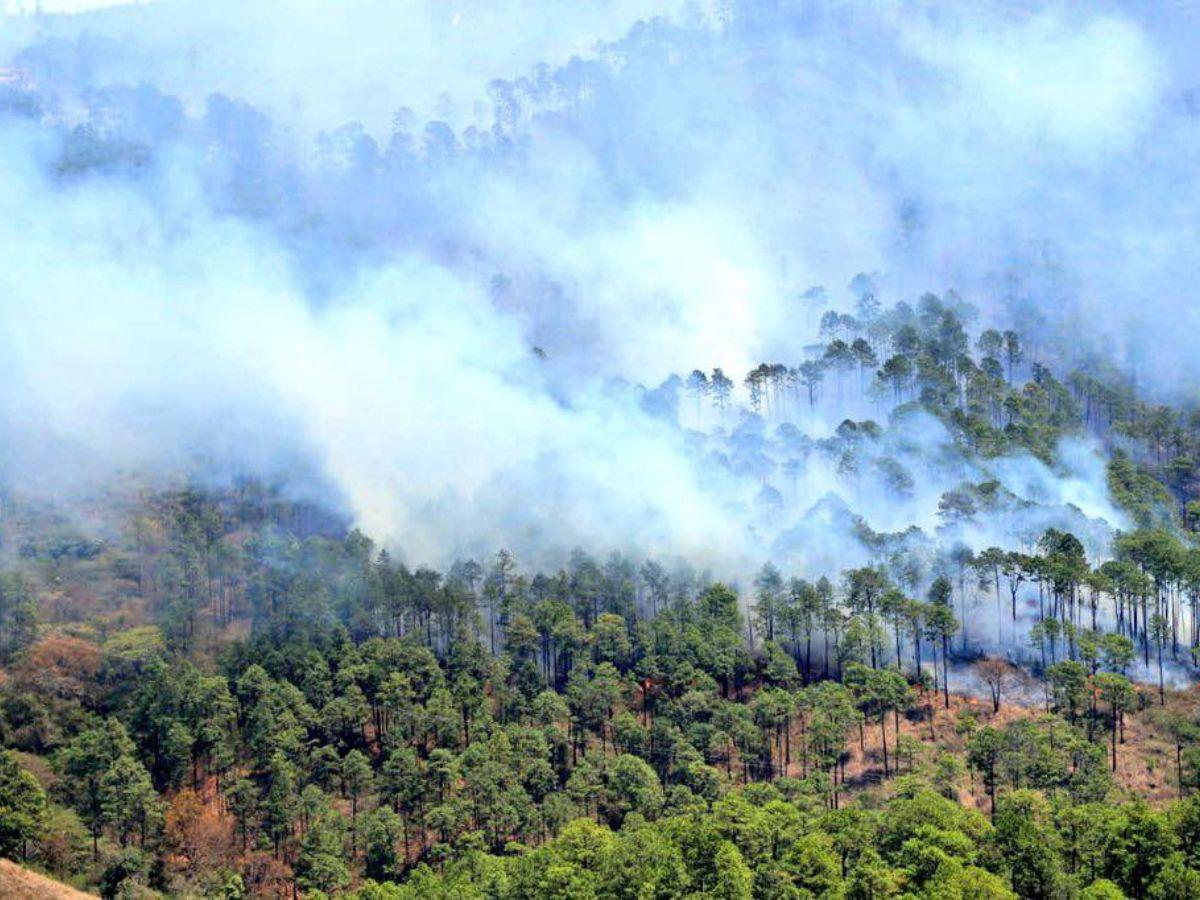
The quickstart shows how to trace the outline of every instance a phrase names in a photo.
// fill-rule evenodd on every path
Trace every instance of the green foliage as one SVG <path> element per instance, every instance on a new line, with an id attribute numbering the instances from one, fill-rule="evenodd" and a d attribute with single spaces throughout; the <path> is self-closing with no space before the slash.
<path id="1" fill-rule="evenodd" d="M 331 812 L 325 812 L 310 823 L 301 843 L 296 863 L 297 883 L 307 891 L 318 890 L 329 894 L 347 886 L 351 878 L 344 853 L 345 827 L 341 818 Z"/>
<path id="2" fill-rule="evenodd" d="M 1008 875 L 1014 889 L 1019 896 L 1031 898 L 1050 898 L 1055 896 L 1063 879 L 1063 873 L 1057 845 L 1057 837 L 1051 825 L 1051 810 L 1044 798 L 1028 790 L 1019 790 L 1005 795 L 998 801 L 995 817 L 995 832 L 990 844 L 995 865 Z"/>
<path id="3" fill-rule="evenodd" d="M 960 547 L 925 560 L 894 536 L 863 533 L 873 564 L 809 582 L 764 566 L 746 596 L 691 572 L 576 552 L 560 571 L 526 574 L 508 554 L 438 572 L 401 566 L 358 533 L 300 537 L 274 525 L 238 528 L 198 494 L 171 513 L 170 527 L 148 523 L 137 539 L 157 548 L 142 564 L 171 589 L 143 598 L 155 623 L 121 627 L 100 619 L 85 637 L 43 645 L 39 633 L 12 655 L 14 677 L 0 685 L 0 738 L 9 743 L 39 732 L 53 762 L 52 797 L 74 811 L 43 805 L 44 815 L 5 815 L 7 852 L 19 852 L 28 836 L 38 863 L 82 875 L 90 868 L 115 889 L 247 893 L 272 878 L 321 897 L 357 888 L 357 897 L 958 897 L 1173 896 L 1195 884 L 1200 817 L 1189 798 L 1165 815 L 1126 800 L 1112 777 L 1125 715 L 1144 716 L 1178 751 L 1165 776 L 1185 794 L 1195 779 L 1194 721 L 1143 711 L 1128 674 L 1154 650 L 1172 655 L 1171 608 L 1200 592 L 1200 554 L 1175 530 L 1141 529 L 1119 536 L 1114 558 L 1094 569 L 1080 536 L 1050 529 L 1021 553 Z M 978 592 L 995 593 L 999 612 L 1041 599 L 1030 635 L 1045 656 L 1048 711 L 996 718 L 985 705 L 945 713 L 963 646 L 959 616 Z M 959 327 L 929 304 L 929 324 L 912 359 L 925 401 L 951 417 Z M 175 809 L 190 787 L 219 824 L 221 863 L 201 877 L 211 848 L 181 825 Z M 944 505 L 944 516 L 978 515 L 1006 498 L 997 483 L 981 482 Z M 848 422 L 834 439 L 846 450 L 880 438 L 873 422 Z M 1058 395 L 1047 373 L 1026 400 L 1051 415 Z M 54 679 L 44 688 L 20 669 L 26 659 L 49 659 Z M 233 613 L 203 605 L 211 564 L 213 599 L 230 591 Z M 10 796 L 31 780 L 0 776 L 0 811 Z M 961 792 L 989 794 L 977 811 L 959 804 Z M 1116 624 L 1088 622 L 1091 603 Z"/>
<path id="4" fill-rule="evenodd" d="M 1172 524 L 1174 517 L 1174 506 L 1170 493 L 1164 485 L 1145 470 L 1137 465 L 1122 452 L 1115 451 L 1108 465 L 1107 480 L 1110 493 L 1115 503 L 1129 514 L 1140 528 L 1151 528 Z"/>
<path id="5" fill-rule="evenodd" d="M 0 663 L 6 662 L 17 652 L 33 643 L 38 633 L 38 610 L 32 587 L 20 572 L 0 572 Z"/>
<path id="6" fill-rule="evenodd" d="M 0 857 L 24 858 L 30 843 L 37 840 L 41 835 L 47 819 L 47 802 L 45 794 L 35 777 L 20 767 L 14 754 L 0 750 Z"/>

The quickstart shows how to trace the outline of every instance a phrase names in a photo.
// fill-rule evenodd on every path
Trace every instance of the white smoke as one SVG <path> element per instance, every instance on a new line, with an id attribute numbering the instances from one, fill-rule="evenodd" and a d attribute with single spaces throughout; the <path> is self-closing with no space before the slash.
<path id="1" fill-rule="evenodd" d="M 233 470 L 317 469 L 367 530 L 423 562 L 510 545 L 531 556 L 582 546 L 680 554 L 741 572 L 774 554 L 796 571 L 834 570 L 869 555 L 847 532 L 857 514 L 878 531 L 938 531 L 941 492 L 991 477 L 1041 511 L 997 514 L 951 535 L 975 546 L 1018 543 L 1029 529 L 1069 520 L 1102 549 L 1107 526 L 1118 524 L 1094 449 L 1069 444 L 1054 469 L 1025 456 L 979 464 L 955 456 L 944 428 L 929 420 L 891 430 L 864 458 L 895 457 L 913 478 L 908 497 L 893 499 L 868 466 L 849 478 L 832 457 L 795 451 L 773 428 L 705 411 L 699 436 L 675 423 L 669 385 L 654 416 L 625 380 L 654 386 L 671 374 L 722 366 L 737 380 L 759 360 L 798 363 L 817 330 L 799 291 L 824 282 L 837 302 L 855 271 L 878 271 L 885 303 L 953 286 L 998 322 L 1036 309 L 1084 349 L 1106 348 L 1166 388 L 1170 365 L 1192 378 L 1185 260 L 1198 235 L 1193 178 L 1197 122 L 1186 101 L 1190 77 L 1160 20 L 1116 6 L 883 4 L 675 4 L 636 0 L 538 5 L 473 3 L 160 3 L 75 17 L 10 20 L 0 40 L 11 80 L 41 98 L 40 117 L 7 116 L 0 127 L 0 309 L 7 478 L 26 488 L 134 469 L 181 470 L 202 456 Z M 886 418 L 886 409 L 832 408 L 801 426 L 821 439 L 845 416 Z M 64 166 L 63 141 L 89 164 Z"/>

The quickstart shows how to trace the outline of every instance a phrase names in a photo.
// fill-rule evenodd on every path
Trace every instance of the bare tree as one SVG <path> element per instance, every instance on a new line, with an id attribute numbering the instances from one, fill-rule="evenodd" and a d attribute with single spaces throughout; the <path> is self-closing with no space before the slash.
<path id="1" fill-rule="evenodd" d="M 1012 666 L 1004 660 L 999 658 L 987 658 L 978 664 L 978 671 L 983 680 L 988 684 L 992 702 L 993 713 L 999 713 L 1001 706 L 1002 696 L 1017 684 L 1017 677 Z"/>

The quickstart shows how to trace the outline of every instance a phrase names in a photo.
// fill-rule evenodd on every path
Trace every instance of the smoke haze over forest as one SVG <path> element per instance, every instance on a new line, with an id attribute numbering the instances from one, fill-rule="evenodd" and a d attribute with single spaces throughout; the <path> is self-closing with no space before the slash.
<path id="1" fill-rule="evenodd" d="M 0 895 L 388 900 L 892 898 L 982 900 L 1200 897 L 1200 283 L 1200 0 L 143 0 L 0 0 Z"/>
<path id="2" fill-rule="evenodd" d="M 761 417 L 744 417 L 743 373 L 765 360 L 796 366 L 822 338 L 810 288 L 824 285 L 829 309 L 854 310 L 853 276 L 867 272 L 883 305 L 952 290 L 978 312 L 969 329 L 1020 328 L 1032 361 L 1062 367 L 1102 358 L 1132 373 L 1140 388 L 1171 399 L 1200 382 L 1192 346 L 1200 139 L 1200 73 L 1177 36 L 1198 22 L 1186 3 L 1147 11 L 1137 4 L 650 2 L 392 4 L 361 0 L 334 8 L 314 3 L 157 3 L 70 15 L 3 19 L 0 98 L 0 354 L 5 478 L 18 489 L 74 493 L 110 471 L 260 472 L 328 493 L 365 529 L 419 563 L 510 546 L 527 557 L 580 545 L 674 555 L 742 574 L 768 557 L 813 571 L 858 562 L 845 537 L 855 514 L 877 531 L 938 530 L 938 498 L 960 483 L 994 478 L 1024 504 L 953 533 L 953 540 L 1017 544 L 1051 524 L 1071 524 L 1102 547 L 1122 518 L 1106 494 L 1103 464 L 1088 440 L 1073 440 L 1048 461 L 1017 453 L 982 463 L 959 454 L 941 422 L 918 415 L 893 424 L 866 457 L 899 461 L 913 484 L 899 494 L 869 475 L 848 478 L 833 456 L 798 452 L 777 429 L 787 421 L 814 439 L 831 439 L 842 419 L 887 421 L 891 404 L 852 389 Z M 720 367 L 737 382 L 733 408 L 697 407 L 673 376 Z"/>

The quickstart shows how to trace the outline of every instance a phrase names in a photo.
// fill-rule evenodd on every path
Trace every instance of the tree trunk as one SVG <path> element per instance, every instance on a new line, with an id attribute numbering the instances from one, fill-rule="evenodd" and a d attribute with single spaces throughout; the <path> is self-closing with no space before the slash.
<path id="1" fill-rule="evenodd" d="M 946 709 L 949 709 L 948 678 L 948 636 L 943 634 L 942 638 L 943 646 L 942 658 L 944 705 Z"/>

